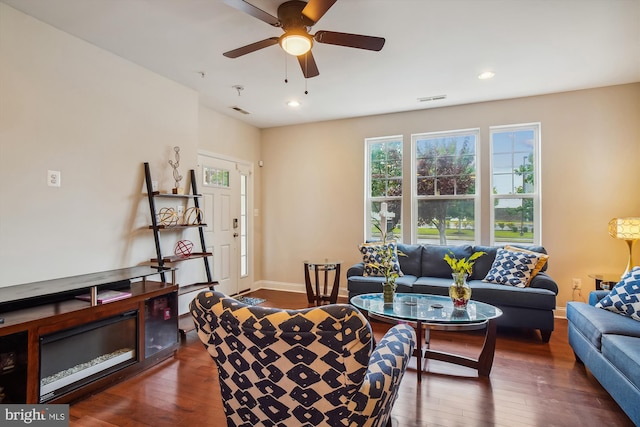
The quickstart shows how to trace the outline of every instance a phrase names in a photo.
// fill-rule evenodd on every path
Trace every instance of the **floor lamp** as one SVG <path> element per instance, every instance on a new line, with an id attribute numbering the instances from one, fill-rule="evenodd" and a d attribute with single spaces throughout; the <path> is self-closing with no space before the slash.
<path id="1" fill-rule="evenodd" d="M 627 242 L 629 249 L 629 260 L 625 272 L 621 275 L 624 276 L 636 265 L 633 260 L 633 246 L 636 241 L 640 239 L 640 217 L 628 217 L 626 218 L 613 218 L 608 224 L 608 230 L 610 235 L 615 238 L 624 240 Z"/>

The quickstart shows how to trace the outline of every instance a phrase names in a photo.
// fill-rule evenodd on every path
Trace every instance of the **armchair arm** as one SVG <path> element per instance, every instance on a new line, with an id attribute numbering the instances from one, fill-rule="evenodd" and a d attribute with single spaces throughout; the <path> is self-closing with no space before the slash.
<path id="1" fill-rule="evenodd" d="M 591 291 L 589 295 L 589 301 L 588 301 L 590 305 L 594 306 L 603 298 L 611 292 L 607 290 L 597 290 L 595 291 Z"/>
<path id="2" fill-rule="evenodd" d="M 363 276 L 364 274 L 364 264 L 365 263 L 361 262 L 350 267 L 347 271 L 347 278 L 351 276 Z"/>
<path id="3" fill-rule="evenodd" d="M 367 426 L 385 426 L 389 417 L 396 398 L 400 383 L 416 344 L 416 337 L 414 329 L 410 326 L 405 324 L 401 324 L 393 327 L 387 332 L 376 347 L 369 360 L 369 366 L 363 382 L 359 390 L 355 394 L 348 406 L 350 410 L 348 425 Z"/>
<path id="4" fill-rule="evenodd" d="M 549 290 L 553 292 L 557 295 L 558 293 L 558 286 L 554 279 L 553 280 L 550 276 L 543 272 L 539 272 L 536 276 L 532 278 L 529 284 L 529 287 L 534 288 L 540 288 Z"/>

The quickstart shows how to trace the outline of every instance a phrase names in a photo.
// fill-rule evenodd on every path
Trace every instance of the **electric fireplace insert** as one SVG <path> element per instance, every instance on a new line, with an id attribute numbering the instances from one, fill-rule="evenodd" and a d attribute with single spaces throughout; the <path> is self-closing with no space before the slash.
<path id="1" fill-rule="evenodd" d="M 133 310 L 126 313 L 44 336 L 40 337 L 40 383 L 39 402 L 43 403 L 58 397 L 132 364 L 136 363 L 138 350 L 138 310 Z"/>

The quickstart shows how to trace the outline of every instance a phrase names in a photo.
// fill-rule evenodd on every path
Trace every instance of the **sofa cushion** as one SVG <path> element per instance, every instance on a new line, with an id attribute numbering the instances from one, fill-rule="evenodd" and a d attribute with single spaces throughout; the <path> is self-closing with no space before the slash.
<path id="1" fill-rule="evenodd" d="M 640 328 L 637 321 L 627 317 L 618 315 L 609 311 L 600 309 L 582 302 L 567 302 L 567 318 L 582 334 L 591 344 L 599 350 L 601 349 L 601 342 L 603 334 L 614 334 L 631 336 L 640 338 Z"/>
<path id="2" fill-rule="evenodd" d="M 384 282 L 385 278 L 372 276 L 367 277 L 361 276 L 350 276 L 348 283 L 348 289 L 350 296 L 369 293 L 382 293 L 382 285 Z M 405 293 L 411 293 L 413 284 L 416 280 L 416 276 L 409 275 L 405 275 L 396 279 L 396 292 Z"/>
<path id="3" fill-rule="evenodd" d="M 401 253 L 398 257 L 400 268 L 403 274 L 412 275 L 417 277 L 421 275 L 422 250 L 422 245 L 414 244 L 414 245 L 398 243 L 397 250 Z"/>
<path id="4" fill-rule="evenodd" d="M 640 321 L 640 266 L 634 268 L 625 275 L 618 284 L 616 284 L 609 294 L 596 303 L 595 307 L 605 309 L 631 318 Z"/>
<path id="5" fill-rule="evenodd" d="M 602 336 L 602 355 L 607 359 L 628 379 L 636 386 L 640 388 L 640 358 L 637 357 L 640 353 L 640 338 L 619 335 L 607 334 Z"/>
<path id="6" fill-rule="evenodd" d="M 531 277 L 532 273 L 539 261 L 539 256 L 532 252 L 527 252 L 513 251 L 501 248 L 498 251 L 492 267 L 483 281 L 518 287 L 525 287 L 528 283 Z"/>
<path id="7" fill-rule="evenodd" d="M 492 266 L 496 256 L 497 252 L 500 247 L 494 246 L 473 246 L 473 252 L 485 252 L 485 255 L 478 258 L 473 266 L 472 273 L 469 277 L 469 280 L 481 280 L 485 278 Z"/>
<path id="8" fill-rule="evenodd" d="M 427 277 L 452 278 L 452 272 L 451 268 L 444 259 L 445 254 L 451 255 L 449 251 L 453 252 L 453 256 L 458 259 L 463 258 L 467 258 L 474 253 L 472 246 L 468 245 L 449 246 L 431 245 L 424 245 L 423 248 L 421 275 Z"/>
<path id="9" fill-rule="evenodd" d="M 364 271 L 364 276 L 385 276 L 381 270 L 384 262 L 381 252 L 390 250 L 392 254 L 391 261 L 393 271 L 400 276 L 403 276 L 398 260 L 397 249 L 397 245 L 395 241 L 391 241 L 384 244 L 380 242 L 368 243 L 364 243 L 359 246 L 360 251 L 363 255 Z"/>
<path id="10" fill-rule="evenodd" d="M 472 290 L 471 299 L 500 307 L 509 306 L 547 310 L 553 310 L 555 307 L 555 293 L 546 289 L 505 287 L 507 286 L 502 285 L 486 283 L 480 280 L 470 280 L 468 283 Z M 441 295 L 448 295 L 449 288 L 453 282 L 453 279 L 425 277 L 419 277 L 413 285 L 413 292 L 418 293 Z"/>

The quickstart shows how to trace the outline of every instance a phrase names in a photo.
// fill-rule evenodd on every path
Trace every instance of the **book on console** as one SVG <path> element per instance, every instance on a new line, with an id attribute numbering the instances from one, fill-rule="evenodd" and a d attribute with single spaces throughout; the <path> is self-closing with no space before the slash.
<path id="1" fill-rule="evenodd" d="M 132 293 L 124 291 L 105 290 L 103 291 L 99 291 L 97 297 L 97 303 L 100 304 L 106 303 L 130 297 Z M 76 298 L 85 301 L 91 301 L 91 294 L 83 294 L 76 296 Z"/>

